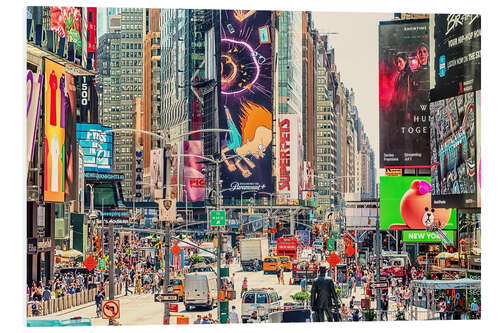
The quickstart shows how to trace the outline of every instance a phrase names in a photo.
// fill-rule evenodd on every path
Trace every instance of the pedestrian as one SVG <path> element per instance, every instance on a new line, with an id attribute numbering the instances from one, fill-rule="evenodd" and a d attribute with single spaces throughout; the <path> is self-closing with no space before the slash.
<path id="1" fill-rule="evenodd" d="M 203 315 L 203 319 L 201 323 L 202 324 L 212 324 L 208 321 L 208 317 L 205 315 L 204 317 Z"/>
<path id="2" fill-rule="evenodd" d="M 354 297 L 353 295 L 349 303 L 349 308 L 351 311 L 354 310 L 355 295 Z"/>
<path id="3" fill-rule="evenodd" d="M 359 321 L 359 309 L 356 308 L 353 312 L 352 317 L 352 321 L 356 322 Z"/>
<path id="4" fill-rule="evenodd" d="M 201 315 L 197 315 L 197 319 L 192 323 L 197 324 L 201 324 L 202 322 L 202 317 Z"/>
<path id="5" fill-rule="evenodd" d="M 280 267 L 280 280 L 282 285 L 284 285 L 284 267 L 282 264 Z"/>
<path id="6" fill-rule="evenodd" d="M 353 284 L 353 280 L 351 276 L 350 276 L 348 280 L 348 295 L 351 296 L 352 294 Z"/>
<path id="7" fill-rule="evenodd" d="M 281 273 L 279 265 L 277 268 L 276 266 L 276 271 L 277 283 L 280 284 L 281 278 Z"/>
<path id="8" fill-rule="evenodd" d="M 312 310 L 316 313 L 316 320 L 320 322 L 324 322 L 324 314 L 329 322 L 333 322 L 332 308 L 335 303 L 336 309 L 340 308 L 338 298 L 333 281 L 330 279 L 325 277 L 326 271 L 326 266 L 320 266 L 319 271 L 319 275 L 317 279 L 313 282 L 311 291 L 310 302 Z"/>
<path id="9" fill-rule="evenodd" d="M 210 324 L 212 324 L 216 323 L 216 319 L 215 321 L 212 315 L 212 313 L 209 313 L 208 316 L 208 320 Z"/>
<path id="10" fill-rule="evenodd" d="M 236 308 L 233 304 L 232 309 L 229 313 L 229 317 L 230 321 L 231 324 L 235 324 L 239 323 L 239 317 L 237 311 L 236 313 Z"/>
<path id="11" fill-rule="evenodd" d="M 440 320 L 444 320 L 445 319 L 446 303 L 444 299 L 442 298 L 441 298 L 438 309 Z"/>
<path id="12" fill-rule="evenodd" d="M 384 320 L 384 315 L 387 322 L 388 318 L 388 312 L 389 302 L 387 296 L 384 296 L 381 303 L 381 310 L 382 308 L 381 315 L 381 320 Z"/>
<path id="13" fill-rule="evenodd" d="M 301 279 L 300 283 L 301 291 L 304 292 L 306 291 L 307 285 L 307 281 L 305 277 Z"/>
<path id="14" fill-rule="evenodd" d="M 234 290 L 235 286 L 235 274 L 234 271 L 230 279 L 232 289 Z"/>
<path id="15" fill-rule="evenodd" d="M 479 319 L 479 307 L 476 301 L 476 298 L 474 298 L 470 306 L 470 319 Z"/>
<path id="16" fill-rule="evenodd" d="M 258 319 L 257 311 L 253 311 L 251 315 L 251 316 L 247 322 L 250 323 L 257 323 L 259 322 Z"/>
<path id="17" fill-rule="evenodd" d="M 240 298 L 242 297 L 244 292 L 246 292 L 248 289 L 248 284 L 247 277 L 244 277 L 242 284 L 242 289 L 241 291 Z"/>
<path id="18" fill-rule="evenodd" d="M 42 294 L 42 299 L 45 301 L 49 301 L 50 299 L 51 294 L 50 287 L 51 286 L 46 286 Z"/>
<path id="19" fill-rule="evenodd" d="M 452 320 L 452 317 L 454 309 L 454 303 L 449 301 L 447 301 L 446 306 L 445 312 L 446 314 L 446 319 L 448 320 Z"/>

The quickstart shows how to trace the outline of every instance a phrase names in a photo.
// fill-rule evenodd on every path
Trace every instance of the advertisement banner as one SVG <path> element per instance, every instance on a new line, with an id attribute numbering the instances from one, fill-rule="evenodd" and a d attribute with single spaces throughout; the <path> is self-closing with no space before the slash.
<path id="1" fill-rule="evenodd" d="M 113 132 L 105 132 L 111 129 L 110 127 L 106 127 L 99 124 L 87 124 L 77 123 L 76 128 L 76 138 L 77 136 L 79 146 L 84 150 L 84 171 L 90 171 L 110 173 L 112 169 L 113 139 Z"/>
<path id="2" fill-rule="evenodd" d="M 77 164 L 78 154 L 77 142 L 76 123 L 76 88 L 73 75 L 66 73 L 66 99 L 65 122 L 65 164 L 66 168 L 65 183 L 65 201 L 78 200 L 78 168 Z"/>
<path id="3" fill-rule="evenodd" d="M 40 112 L 40 103 L 42 95 L 43 81 L 44 76 L 41 74 L 36 74 L 28 70 L 26 79 L 27 89 L 27 110 L 26 119 L 27 123 L 26 134 L 26 142 L 27 146 L 26 153 L 26 170 L 29 171 L 29 165 L 32 160 L 33 156 L 39 116 Z"/>
<path id="4" fill-rule="evenodd" d="M 184 156 L 184 185 L 186 190 L 187 198 L 184 195 L 184 199 L 190 202 L 197 201 L 205 201 L 205 177 L 202 172 L 203 164 L 199 163 L 201 159 L 194 156 Z M 199 140 L 194 140 L 190 141 L 184 141 L 184 155 L 198 155 L 203 156 L 203 142 Z"/>
<path id="5" fill-rule="evenodd" d="M 463 93 L 481 89 L 481 16 L 477 14 L 435 14 L 434 17 L 434 27 L 435 55 L 433 55 L 435 72 L 435 86 L 440 92 L 442 98 L 455 96 Z"/>
<path id="6" fill-rule="evenodd" d="M 412 166 L 419 167 L 428 166 L 430 158 L 429 153 L 428 110 L 429 84 L 430 79 L 429 66 L 429 25 L 428 20 L 415 20 L 411 21 L 395 21 L 381 22 L 379 26 L 379 99 L 380 115 L 379 119 L 380 131 L 380 167 Z"/>
<path id="7" fill-rule="evenodd" d="M 299 144 L 298 139 L 298 119 L 297 115 L 291 114 L 280 114 L 278 122 L 279 130 L 279 171 L 278 192 L 282 199 L 286 198 L 290 200 L 295 200 L 299 199 L 298 195 L 299 191 L 299 171 L 298 164 L 302 159 L 298 149 Z"/>
<path id="8" fill-rule="evenodd" d="M 87 29 L 86 48 L 86 67 L 87 69 L 96 71 L 96 61 L 97 41 L 96 37 L 97 29 L 97 7 L 87 7 L 87 13 L 86 18 L 87 20 L 86 25 Z"/>
<path id="9" fill-rule="evenodd" d="M 441 243 L 441 238 L 434 232 L 430 232 L 423 230 L 403 230 L 403 242 L 426 242 Z M 453 242 L 455 241 L 455 236 L 454 238 L 455 232 L 452 230 L 444 230 L 444 232 L 449 239 Z"/>
<path id="10" fill-rule="evenodd" d="M 314 169 L 311 161 L 304 161 L 303 164 L 304 173 L 303 174 L 304 189 L 302 195 L 302 199 L 305 200 L 311 201 L 313 198 L 313 194 L 314 192 L 312 191 L 314 183 Z"/>
<path id="11" fill-rule="evenodd" d="M 476 108 L 475 91 L 465 94 L 436 101 L 430 103 L 431 168 L 432 190 L 432 206 L 439 208 L 473 208 L 478 206 L 477 197 L 477 187 L 476 134 L 475 112 Z"/>
<path id="12" fill-rule="evenodd" d="M 180 164 L 181 160 L 178 155 L 181 151 L 183 147 L 183 142 L 178 142 L 177 144 L 173 144 L 170 149 L 171 155 L 171 174 L 169 182 L 168 192 L 166 194 L 166 198 L 169 198 L 177 200 L 179 198 L 178 194 L 179 188 L 178 190 L 179 180 L 179 171 L 182 169 Z"/>
<path id="13" fill-rule="evenodd" d="M 481 150 L 481 90 L 476 91 L 476 144 L 477 148 L 476 149 L 477 179 L 477 207 L 481 207 Z"/>
<path id="14" fill-rule="evenodd" d="M 267 11 L 221 10 L 221 59 L 221 104 L 219 116 L 220 128 L 231 129 L 230 133 L 221 134 L 221 153 L 223 158 L 235 155 L 237 156 L 226 161 L 221 167 L 222 188 L 229 189 L 224 196 L 239 197 L 243 191 L 256 191 L 258 198 L 260 191 L 267 192 L 272 192 L 272 116 L 273 96 L 272 77 L 272 44 L 270 32 L 271 12 Z"/>
<path id="15" fill-rule="evenodd" d="M 299 245 L 302 246 L 310 246 L 311 244 L 310 230 L 296 230 L 296 237 L 299 242 Z"/>
<path id="16" fill-rule="evenodd" d="M 75 77 L 77 89 L 77 108 L 79 111 L 77 121 L 83 123 L 98 123 L 98 104 L 97 93 L 95 84 L 95 77 L 90 75 L 85 75 L 81 76 L 77 76 Z"/>
<path id="17" fill-rule="evenodd" d="M 151 152 L 150 164 L 151 162 L 150 171 L 151 175 L 150 176 L 150 183 L 151 199 L 155 200 L 163 198 L 164 178 L 164 150 L 161 148 L 157 149 L 152 149 Z"/>
<path id="18" fill-rule="evenodd" d="M 44 201 L 49 202 L 64 202 L 65 168 L 65 122 L 66 100 L 65 91 L 66 87 L 65 80 L 65 67 L 45 58 L 44 57 L 45 78 L 45 82 L 44 86 L 45 92 L 44 104 L 45 108 L 44 123 L 45 134 L 44 141 L 45 145 L 44 184 Z"/>
<path id="19" fill-rule="evenodd" d="M 414 177 L 406 176 L 400 177 L 380 176 L 380 230 L 400 230 L 402 229 L 421 230 L 434 226 L 444 229 L 457 229 L 457 218 L 456 209 L 434 208 L 431 203 L 431 178 L 422 176 L 418 177 Z"/>

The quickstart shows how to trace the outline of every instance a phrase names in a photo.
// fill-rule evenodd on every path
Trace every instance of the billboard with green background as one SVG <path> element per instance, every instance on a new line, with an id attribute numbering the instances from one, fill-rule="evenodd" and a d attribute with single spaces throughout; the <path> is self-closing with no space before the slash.
<path id="1" fill-rule="evenodd" d="M 441 243 L 441 238 L 434 232 L 429 232 L 425 230 L 403 230 L 403 242 L 416 242 L 437 243 Z M 444 232 L 449 239 L 450 239 L 453 243 L 455 239 L 454 234 L 455 234 L 454 230 L 444 230 Z"/>
<path id="2" fill-rule="evenodd" d="M 380 179 L 380 230 L 422 230 L 426 228 L 425 224 L 432 225 L 436 225 L 443 229 L 456 229 L 457 220 L 456 209 L 433 208 L 431 205 L 431 182 L 430 177 L 422 176 L 417 177 L 403 176 L 399 177 L 383 176 Z"/>

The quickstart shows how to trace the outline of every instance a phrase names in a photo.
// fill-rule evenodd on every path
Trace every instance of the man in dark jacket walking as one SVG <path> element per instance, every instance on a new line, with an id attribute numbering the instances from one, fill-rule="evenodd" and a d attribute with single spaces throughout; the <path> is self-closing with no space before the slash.
<path id="1" fill-rule="evenodd" d="M 316 321 L 323 322 L 325 313 L 329 322 L 333 322 L 332 308 L 334 303 L 337 308 L 339 308 L 339 304 L 338 297 L 336 293 L 334 284 L 332 280 L 328 278 L 325 278 L 326 268 L 327 267 L 321 266 L 319 270 L 319 277 L 314 281 L 312 285 L 310 301 L 312 310 L 316 313 Z"/>

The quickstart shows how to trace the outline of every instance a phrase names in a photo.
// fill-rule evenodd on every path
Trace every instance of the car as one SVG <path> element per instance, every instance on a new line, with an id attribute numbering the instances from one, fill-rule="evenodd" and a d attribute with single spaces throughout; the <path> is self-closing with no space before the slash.
<path id="1" fill-rule="evenodd" d="M 279 258 L 277 257 L 266 257 L 263 262 L 263 273 L 266 274 L 271 274 L 276 273 L 276 272 L 279 268 Z"/>
<path id="2" fill-rule="evenodd" d="M 184 278 L 178 277 L 174 278 L 170 278 L 170 285 L 171 285 L 173 289 L 173 293 L 177 294 L 179 298 L 179 302 L 180 300 L 182 302 L 184 298 Z"/>
<path id="3" fill-rule="evenodd" d="M 315 252 L 322 252 L 323 242 L 319 240 L 315 240 L 313 243 L 312 247 L 314 248 Z"/>
<path id="4" fill-rule="evenodd" d="M 195 264 L 191 266 L 190 267 L 189 271 L 192 272 L 210 272 L 215 273 L 215 271 L 213 267 L 209 265 L 207 265 L 203 263 L 198 263 L 200 264 Z"/>
<path id="5" fill-rule="evenodd" d="M 290 257 L 288 256 L 280 256 L 278 257 L 279 259 L 282 266 L 283 264 L 285 271 L 287 271 L 288 272 L 292 270 L 292 261 Z"/>
<path id="6" fill-rule="evenodd" d="M 256 311 L 261 320 L 266 320 L 271 312 L 276 310 L 280 308 L 280 300 L 282 299 L 273 288 L 255 288 L 249 290 L 244 293 L 242 297 L 241 316 L 242 323 L 247 323 L 250 318 L 253 312 Z"/>
<path id="7" fill-rule="evenodd" d="M 198 307 L 208 307 L 208 309 L 212 309 L 217 298 L 217 279 L 215 274 L 208 272 L 196 272 L 186 274 L 184 282 L 184 300 L 183 300 L 186 310 L 189 311 L 193 308 Z"/>

